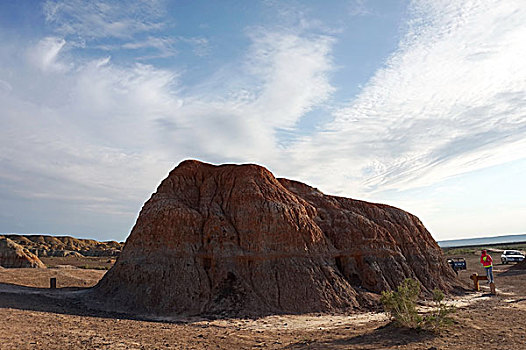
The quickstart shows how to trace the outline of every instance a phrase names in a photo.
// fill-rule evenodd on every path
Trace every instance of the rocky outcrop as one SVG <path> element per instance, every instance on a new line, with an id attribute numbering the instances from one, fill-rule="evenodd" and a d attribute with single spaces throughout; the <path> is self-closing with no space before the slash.
<path id="1" fill-rule="evenodd" d="M 8 238 L 0 238 L 0 266 L 7 268 L 45 268 L 46 266 L 41 262 L 39 258 L 30 252 L 14 242 Z"/>
<path id="2" fill-rule="evenodd" d="M 402 210 L 390 206 L 325 195 L 316 189 L 298 182 L 276 178 L 265 168 L 255 165 L 226 165 L 216 166 L 195 161 L 184 161 L 171 172 L 144 206 L 117 262 L 95 288 L 94 293 L 105 298 L 111 305 L 121 305 L 135 311 L 162 314 L 191 314 L 214 313 L 246 314 L 324 312 L 348 310 L 373 305 L 382 290 L 394 288 L 405 278 L 414 278 L 420 281 L 425 292 L 437 287 L 448 292 L 460 284 L 446 262 L 440 249 L 418 218 Z"/>
<path id="3" fill-rule="evenodd" d="M 440 248 L 422 223 L 416 216 L 389 205 L 372 203 L 340 197 L 325 195 L 316 189 L 299 182 L 279 178 L 281 184 L 316 208 L 317 214 L 314 219 L 318 225 L 339 253 L 336 257 L 337 266 L 346 279 L 354 284 L 377 293 L 397 286 L 404 278 L 414 278 L 419 280 L 426 292 L 436 288 L 447 290 L 458 283 L 453 277 Z"/>
<path id="4" fill-rule="evenodd" d="M 23 235 L 9 234 L 5 236 L 28 250 L 39 257 L 59 257 L 74 256 L 79 257 L 83 256 L 100 257 L 111 257 L 118 256 L 122 248 L 122 243 L 114 241 L 99 242 L 99 241 L 87 239 L 80 239 L 68 236 L 34 235 Z"/>

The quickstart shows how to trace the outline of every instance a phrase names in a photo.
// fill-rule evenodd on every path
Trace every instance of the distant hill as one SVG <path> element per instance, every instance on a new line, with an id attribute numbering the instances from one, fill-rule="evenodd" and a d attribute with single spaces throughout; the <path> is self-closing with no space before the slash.
<path id="1" fill-rule="evenodd" d="M 76 256 L 116 256 L 120 255 L 121 250 L 124 244 L 114 241 L 110 241 L 100 242 L 95 240 L 85 239 L 80 239 L 68 236 L 34 235 L 2 234 L 0 238 L 5 237 L 26 249 L 39 257 L 53 257 Z"/>
<path id="2" fill-rule="evenodd" d="M 448 240 L 438 241 L 439 246 L 443 248 L 454 247 L 474 246 L 489 245 L 498 244 L 515 243 L 526 242 L 526 234 L 521 234 L 517 235 L 506 235 L 494 237 L 472 238 L 468 239 Z"/>
<path id="3" fill-rule="evenodd" d="M 0 237 L 0 266 L 8 268 L 44 268 L 46 267 L 39 258 L 35 255 L 31 253 L 20 245 L 16 243 L 8 238 L 4 237 Z"/>

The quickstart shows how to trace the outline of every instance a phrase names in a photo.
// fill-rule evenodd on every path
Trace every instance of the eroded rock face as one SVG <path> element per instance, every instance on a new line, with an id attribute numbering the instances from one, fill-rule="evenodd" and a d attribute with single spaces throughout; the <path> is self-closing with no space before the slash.
<path id="1" fill-rule="evenodd" d="M 440 249 L 418 218 L 397 208 L 326 195 L 302 183 L 276 178 L 266 169 L 255 165 L 229 165 L 215 166 L 195 161 L 184 161 L 171 172 L 144 206 L 117 262 L 95 288 L 95 292 L 116 305 L 124 305 L 136 311 L 163 314 L 237 313 L 244 314 L 289 313 L 341 311 L 370 305 L 377 297 L 377 292 L 395 287 L 406 277 L 417 278 L 426 291 L 437 287 L 448 291 L 460 284 L 445 261 Z"/>
<path id="2" fill-rule="evenodd" d="M 0 238 L 0 266 L 7 268 L 45 268 L 46 266 L 41 262 L 39 258 L 30 252 L 14 242 L 8 238 Z"/>
<path id="3" fill-rule="evenodd" d="M 32 235 L 26 235 L 8 234 L 4 236 L 20 245 L 39 257 L 56 257 L 75 256 L 80 257 L 84 256 L 105 257 L 109 257 L 118 256 L 122 247 L 122 243 L 113 241 L 99 242 L 95 240 L 85 239 L 80 239 L 68 236 Z"/>

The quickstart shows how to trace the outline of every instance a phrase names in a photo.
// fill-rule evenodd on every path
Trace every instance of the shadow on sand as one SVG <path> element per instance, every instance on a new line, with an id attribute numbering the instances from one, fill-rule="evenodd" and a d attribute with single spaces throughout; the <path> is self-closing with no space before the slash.
<path id="1" fill-rule="evenodd" d="M 107 311 L 103 308 L 101 303 L 93 298 L 92 291 L 94 287 L 69 287 L 52 289 L 44 288 L 29 287 L 6 283 L 0 283 L 0 308 L 9 308 L 22 310 L 63 314 L 81 316 L 105 318 L 118 319 L 125 319 L 152 322 L 158 322 L 180 324 L 187 324 L 219 318 L 214 316 L 208 317 L 187 317 L 183 316 L 167 317 L 158 317 L 146 315 L 136 315 L 124 312 Z"/>
<path id="2" fill-rule="evenodd" d="M 507 270 L 501 273 L 500 272 L 500 276 L 513 276 L 522 275 L 526 274 L 526 265 L 525 265 L 521 263 L 519 264 L 517 264 L 511 267 Z"/>
<path id="3" fill-rule="evenodd" d="M 122 313 L 106 312 L 108 311 L 92 309 L 86 306 L 89 301 L 89 291 L 93 288 L 71 287 L 52 289 L 21 286 L 16 284 L 0 283 L 0 308 L 9 308 L 32 311 L 47 312 L 74 315 L 110 318 L 133 319 L 138 319 L 138 318 Z"/>
<path id="4" fill-rule="evenodd" d="M 388 347 L 404 346 L 413 343 L 417 343 L 422 344 L 435 338 L 434 334 L 429 332 L 413 329 L 401 328 L 394 326 L 391 322 L 389 324 L 382 326 L 367 334 L 360 335 L 333 340 L 326 342 L 302 342 L 290 345 L 285 349 L 310 349 L 314 348 L 325 349 L 339 349 L 348 347 L 351 349 L 376 349 Z"/>
<path id="5" fill-rule="evenodd" d="M 191 316 L 183 315 L 160 316 L 141 314 L 134 314 L 130 312 L 122 312 L 105 310 L 105 303 L 99 299 L 95 298 L 92 292 L 96 287 L 68 287 L 52 289 L 22 286 L 14 284 L 4 283 L 0 283 L 0 308 L 9 308 L 30 311 L 45 312 L 81 316 L 117 319 L 125 319 L 152 322 L 156 322 L 178 324 L 189 324 L 220 319 L 226 320 L 230 319 L 247 318 L 255 319 L 269 315 L 262 315 L 258 317 L 250 316 L 216 314 Z"/>

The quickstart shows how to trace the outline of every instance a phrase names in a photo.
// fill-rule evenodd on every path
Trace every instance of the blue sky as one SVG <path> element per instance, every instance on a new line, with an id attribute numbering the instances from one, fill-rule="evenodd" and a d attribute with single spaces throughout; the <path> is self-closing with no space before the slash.
<path id="1" fill-rule="evenodd" d="M 79 237 L 123 240 L 128 234 L 141 207 L 167 173 L 183 159 L 194 158 L 213 163 L 258 163 L 280 176 L 303 181 L 327 193 L 394 205 L 418 215 L 437 240 L 526 232 L 526 63 L 526 7 L 522 0 L 465 2 L 453 0 L 375 1 L 369 0 L 323 1 L 119 1 L 51 0 L 0 2 L 0 228 L 0 232 L 70 234 Z"/>

